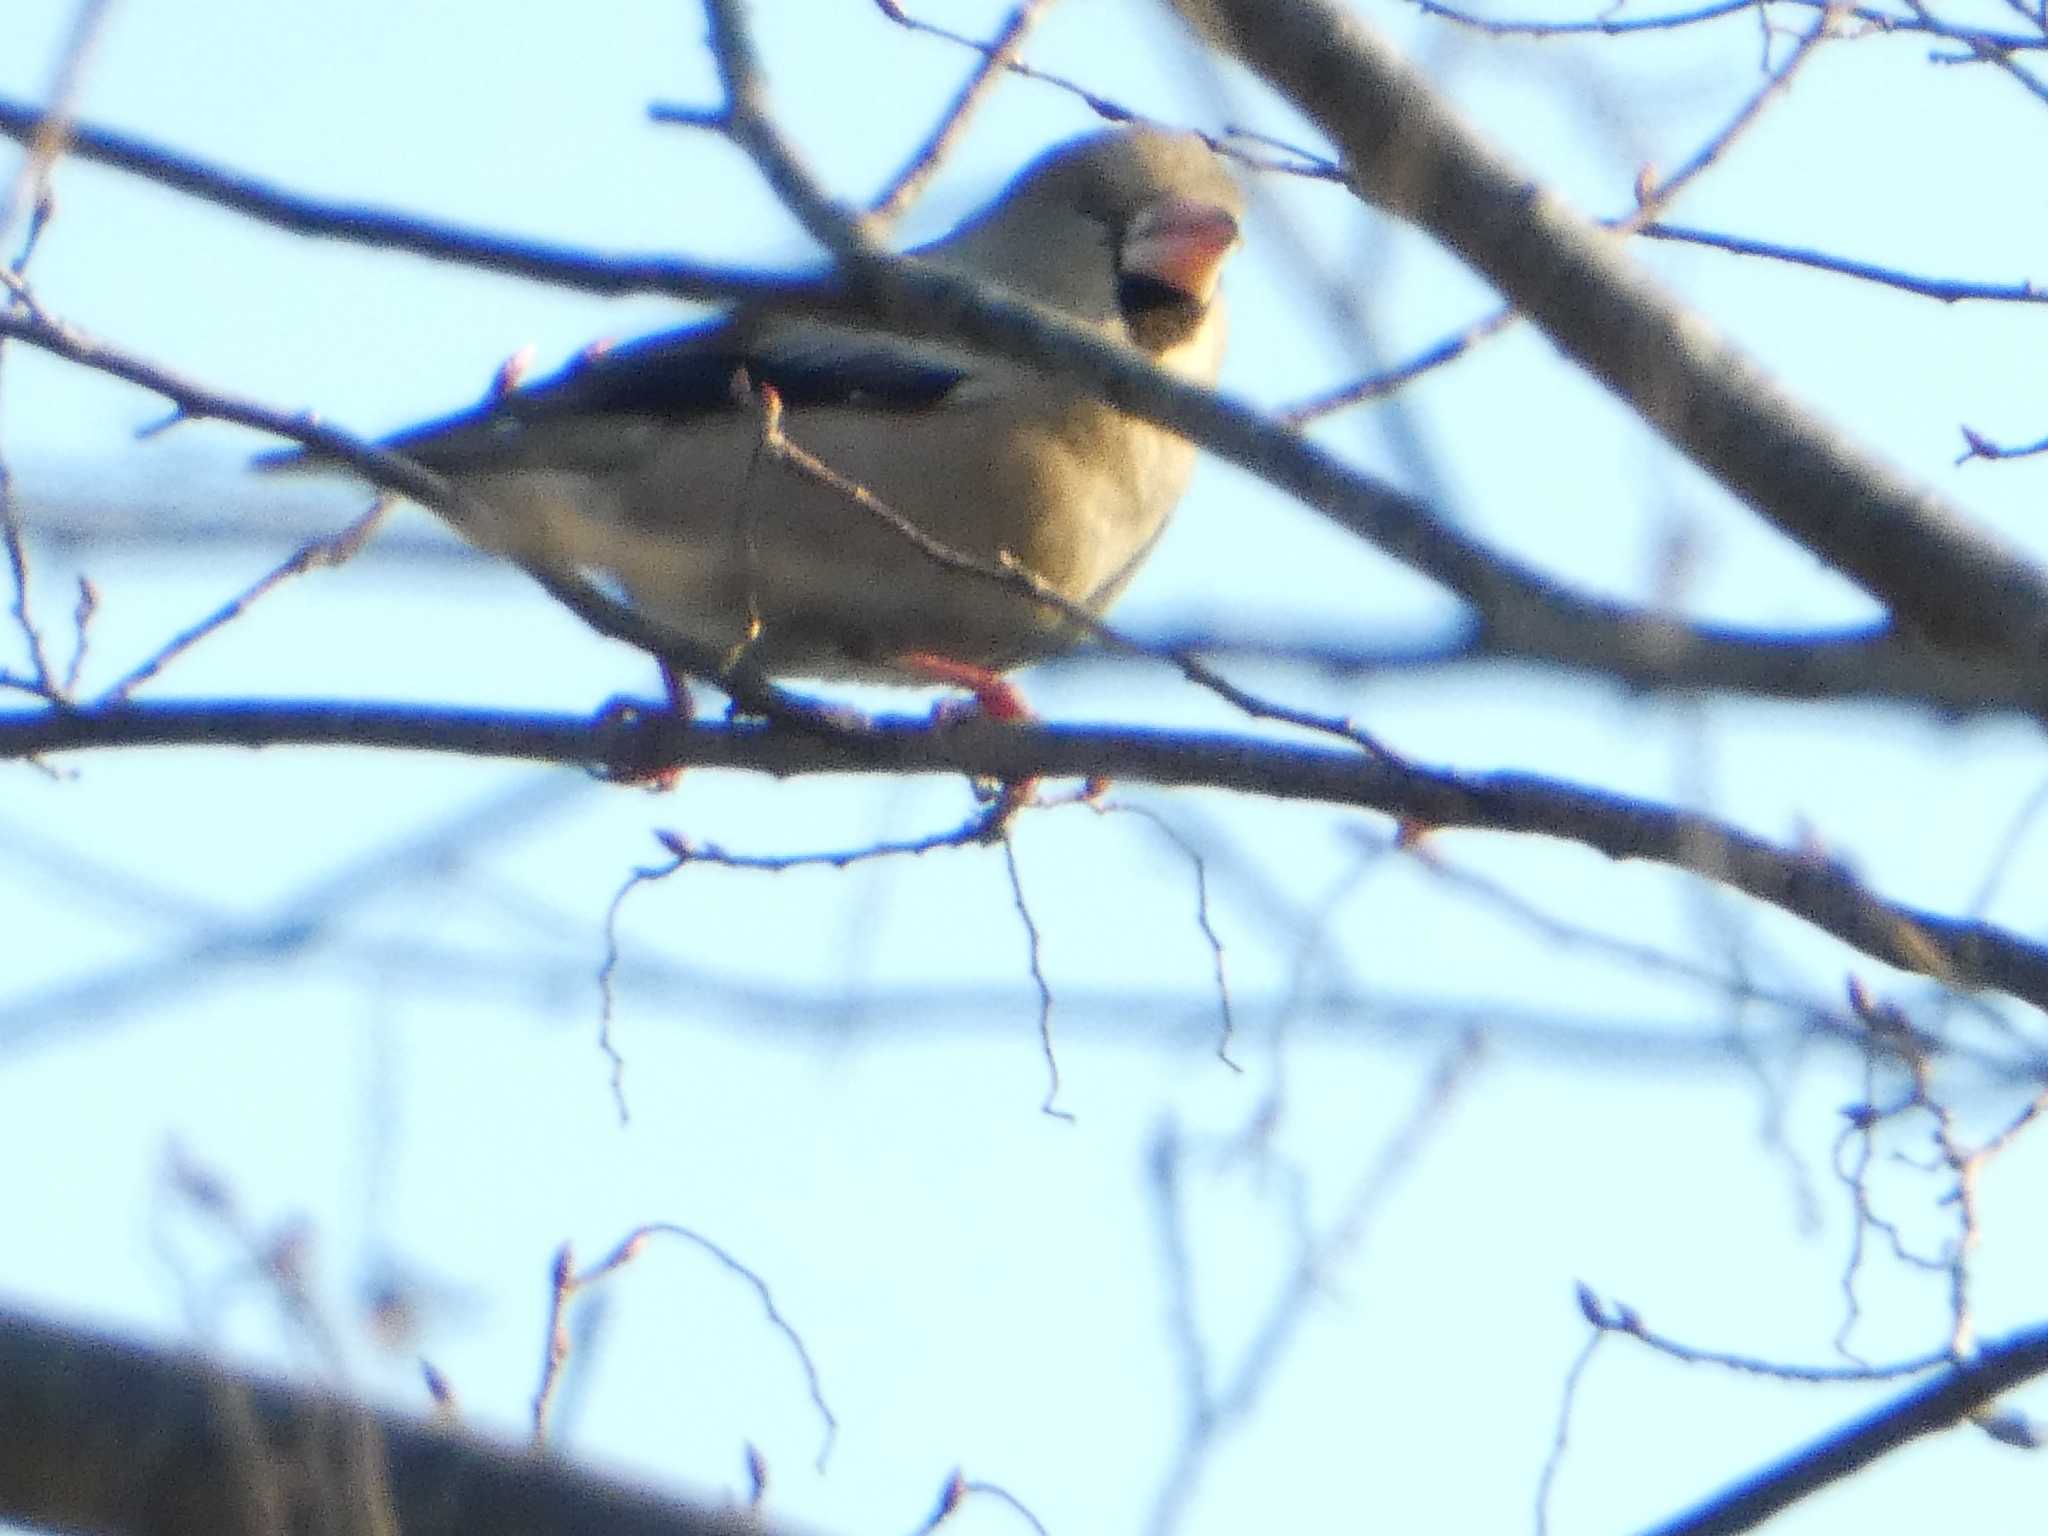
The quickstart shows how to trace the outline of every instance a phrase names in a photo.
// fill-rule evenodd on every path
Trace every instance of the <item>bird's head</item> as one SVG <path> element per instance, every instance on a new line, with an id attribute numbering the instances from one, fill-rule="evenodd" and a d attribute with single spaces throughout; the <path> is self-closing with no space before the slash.
<path id="1" fill-rule="evenodd" d="M 1223 263 L 1237 243 L 1245 196 L 1218 156 L 1196 135 L 1134 126 L 1094 133 L 1055 146 L 1025 168 L 987 211 L 927 253 L 961 269 L 1000 281 L 1088 323 L 1106 327 L 1161 359 L 1196 338 L 1219 314 L 1218 281 Z"/>

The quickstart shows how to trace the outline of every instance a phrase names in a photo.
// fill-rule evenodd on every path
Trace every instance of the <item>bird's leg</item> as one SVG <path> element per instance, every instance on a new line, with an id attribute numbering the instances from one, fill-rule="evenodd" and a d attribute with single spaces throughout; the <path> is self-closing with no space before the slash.
<path id="1" fill-rule="evenodd" d="M 695 718 L 695 707 L 689 691 L 687 677 L 666 656 L 658 656 L 657 661 L 671 717 L 679 723 L 692 723 Z M 645 786 L 650 792 L 668 792 L 677 787 L 683 772 L 680 766 L 672 766 L 657 772 L 646 779 Z"/>
<path id="2" fill-rule="evenodd" d="M 973 707 L 987 718 L 1003 723 L 1028 722 L 1037 717 L 1016 687 L 1000 673 L 988 668 L 932 653 L 914 652 L 897 656 L 893 663 L 906 673 L 921 680 L 965 690 L 973 696 Z M 997 836 L 1015 814 L 1035 798 L 1039 780 L 1034 776 L 995 784 L 986 826 L 988 836 Z M 935 717 L 942 723 L 950 716 L 943 705 Z"/>
<path id="3" fill-rule="evenodd" d="M 923 679 L 968 690 L 974 697 L 974 706 L 988 717 L 1006 723 L 1028 722 L 1038 718 L 1012 682 L 992 670 L 926 653 L 911 653 L 897 658 L 897 665 Z M 1106 775 L 1091 775 L 1085 782 L 1081 799 L 1092 804 L 1099 803 L 1109 791 L 1112 783 Z M 1032 778 L 1019 785 L 1004 786 L 1008 793 L 1022 795 L 1005 815 L 1031 800 L 1039 780 Z"/>
<path id="4" fill-rule="evenodd" d="M 980 712 L 989 718 L 1006 724 L 1034 719 L 1035 715 L 1014 685 L 1000 673 L 988 668 L 927 652 L 912 652 L 895 657 L 894 665 L 922 681 L 959 688 L 971 693 Z"/>
<path id="5" fill-rule="evenodd" d="M 687 676 L 679 670 L 671 660 L 665 656 L 656 658 L 671 713 L 685 721 L 695 719 L 695 708 L 688 690 Z"/>

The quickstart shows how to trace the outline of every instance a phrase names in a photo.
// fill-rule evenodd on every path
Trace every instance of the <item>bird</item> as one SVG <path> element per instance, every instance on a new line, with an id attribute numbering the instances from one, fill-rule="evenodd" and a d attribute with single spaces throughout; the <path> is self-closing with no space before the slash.
<path id="1" fill-rule="evenodd" d="M 1131 581 L 1185 490 L 1197 455 L 1191 443 L 1055 377 L 963 347 L 804 316 L 746 311 L 589 353 L 532 385 L 503 378 L 478 407 L 391 435 L 380 443 L 450 481 L 462 510 L 443 510 L 473 542 L 540 572 L 595 578 L 624 594 L 639 616 L 702 653 L 742 658 L 766 675 L 863 682 L 948 682 L 970 687 L 1085 639 L 1085 625 L 1023 590 L 930 558 L 845 488 L 853 484 L 937 546 L 981 567 L 1011 565 L 1079 610 L 1100 616 Z M 1054 146 L 1029 163 L 986 208 L 913 256 L 1038 301 L 1192 381 L 1216 382 L 1227 328 L 1218 276 L 1240 237 L 1243 190 L 1200 136 L 1142 125 L 1097 131 Z M 773 401 L 783 438 L 838 477 L 834 485 L 763 449 L 763 402 Z"/>

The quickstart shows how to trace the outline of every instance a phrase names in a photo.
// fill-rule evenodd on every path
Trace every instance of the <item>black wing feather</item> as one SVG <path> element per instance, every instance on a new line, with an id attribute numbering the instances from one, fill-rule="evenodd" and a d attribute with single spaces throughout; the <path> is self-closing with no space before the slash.
<path id="1" fill-rule="evenodd" d="M 969 377 L 966 368 L 887 337 L 836 331 L 750 338 L 739 324 L 721 322 L 665 332 L 581 355 L 553 375 L 486 400 L 478 407 L 416 426 L 385 440 L 386 446 L 449 473 L 513 451 L 525 428 L 623 418 L 644 425 L 681 422 L 736 409 L 750 388 L 772 384 L 788 406 L 859 403 L 872 409 L 918 409 L 942 401 Z"/>
<path id="2" fill-rule="evenodd" d="M 494 401 L 492 409 L 526 422 L 566 416 L 626 415 L 677 420 L 732 409 L 748 385 L 772 384 L 788 405 L 861 403 L 880 408 L 918 409 L 939 402 L 966 378 L 965 370 L 880 337 L 808 356 L 771 345 L 750 346 L 721 326 L 713 331 L 695 328 L 649 336 L 620 347 L 582 355 L 553 376 Z"/>

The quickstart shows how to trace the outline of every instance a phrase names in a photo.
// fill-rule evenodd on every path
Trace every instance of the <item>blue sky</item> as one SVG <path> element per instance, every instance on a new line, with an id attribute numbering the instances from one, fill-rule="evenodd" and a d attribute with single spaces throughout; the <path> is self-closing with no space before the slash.
<path id="1" fill-rule="evenodd" d="M 1199 1330 L 1225 1379 L 1296 1260 L 1291 1191 L 1319 1226 L 1399 1130 L 1463 1022 L 1489 1024 L 1489 1046 L 1355 1244 L 1336 1256 L 1253 1413 L 1206 1461 L 1181 1530 L 1525 1526 L 1588 1283 L 1685 1339 L 1787 1360 L 1825 1361 L 1842 1313 L 1847 1200 L 1827 1161 L 1857 1070 L 1779 1047 L 1786 1021 L 1560 943 L 1383 849 L 1382 818 L 1119 785 L 1206 853 L 1247 1071 L 1215 1060 L 1218 999 L 1187 858 L 1149 820 L 1074 807 L 1026 817 L 1015 848 L 1050 984 L 1067 1123 L 1043 1116 L 1036 993 L 1003 859 L 990 849 L 774 877 L 695 868 L 628 903 L 617 1030 L 634 1118 L 621 1129 L 595 1036 L 606 902 L 666 828 L 743 852 L 835 848 L 947 826 L 969 805 L 961 784 L 691 776 L 664 798 L 512 765 L 354 753 L 104 753 L 57 780 L 17 768 L 1 808 L 0 1155 L 11 1165 L 0 1293 L 53 1314 L 310 1370 L 253 1286 L 196 1319 L 180 1297 L 236 1274 L 237 1255 L 163 1191 L 167 1147 L 218 1173 L 258 1223 L 303 1222 L 356 1388 L 419 1406 L 411 1355 L 380 1353 L 356 1325 L 363 1280 L 395 1266 L 439 1296 L 420 1341 L 482 1431 L 519 1435 L 538 1371 L 550 1254 L 565 1239 L 591 1260 L 640 1222 L 686 1222 L 752 1264 L 806 1339 L 841 1431 L 825 1473 L 800 1375 L 746 1290 L 682 1247 L 655 1246 L 615 1281 L 559 1438 L 588 1461 L 715 1497 L 738 1486 L 744 1440 L 768 1458 L 774 1512 L 830 1530 L 911 1529 L 954 1465 L 1012 1489 L 1055 1531 L 1147 1528 L 1185 1412 L 1150 1166 L 1167 1126 L 1183 1138 Z M 617 250 L 798 262 L 806 246 L 735 151 L 644 117 L 649 101 L 714 99 L 691 6 L 279 5 L 117 6 L 87 78 L 85 114 L 308 191 Z M 272 233 L 86 166 L 64 166 L 59 215 L 32 271 L 42 302 L 77 325 L 220 386 L 376 433 L 475 399 L 503 356 L 531 342 L 543 361 L 675 320 L 664 304 L 616 304 Z M 1962 911 L 2042 772 L 2037 732 L 1866 710 L 1674 705 L 1509 669 L 1345 685 L 1277 667 L 1246 675 L 1291 701 L 1349 712 L 1406 753 L 1456 766 L 1525 768 L 1664 799 L 1699 799 L 1768 837 L 1816 836 L 1889 894 Z M 1856 620 L 1862 600 L 1721 496 L 1526 330 L 1325 436 L 1510 547 L 1592 587 L 1643 597 L 1674 529 L 1700 547 L 1696 612 L 1761 625 Z M 2040 103 L 1902 39 L 1834 43 L 1678 216 L 1948 275 L 2017 280 L 2048 241 L 2021 170 L 2038 162 Z M 362 502 L 346 486 L 280 488 L 245 474 L 252 434 L 200 425 L 137 444 L 159 403 L 13 348 L 0 391 L 0 442 L 33 518 L 105 532 L 38 552 L 38 600 L 61 634 L 78 568 L 103 590 L 89 659 L 106 679 Z M 165 674 L 155 697 L 308 696 L 591 710 L 651 671 L 409 511 L 379 554 L 290 586 Z M 1953 466 L 1959 421 L 2013 441 L 2037 437 L 2038 314 L 1931 302 L 1696 251 L 1639 254 L 1807 399 L 2028 547 L 2041 549 L 2038 466 Z M 1639 163 L 1679 159 L 1755 86 L 1756 25 L 1591 46 L 1485 44 L 1369 6 L 1521 160 L 1593 212 L 1622 210 Z M 1489 307 L 1477 280 L 1328 187 L 1263 182 L 1231 288 L 1230 392 L 1280 405 L 1434 340 Z M 1423 585 L 1234 470 L 1210 463 L 1117 621 L 1139 635 L 1203 624 L 1361 642 L 1430 635 L 1451 611 Z M 1611 1340 L 1583 1388 L 1554 1529 L 1621 1530 L 1670 1512 L 1871 1400 L 1690 1370 Z M 1760 980 L 1837 1007 L 1848 971 L 1904 999 L 1925 993 L 1771 913 L 1553 843 L 1447 834 L 1436 849 L 1567 920 L 1726 966 L 1718 935 L 1740 932 Z M 831 184 L 857 194 L 887 178 L 969 64 L 853 5 L 757 8 L 779 111 Z M 1066 0 L 1029 54 L 1163 119 L 1306 132 L 1239 77 L 1210 78 L 1147 6 Z M 1781 1522 L 1787 1532 L 1900 1528 L 2003 1507 L 2039 1482 L 2030 1460 L 1962 1432 L 1911 1451 Z M 2040 1149 L 2021 1141 L 1987 1178 L 1978 1320 L 1988 1335 L 2038 1319 Z M 1007 85 L 909 227 L 942 230 L 1045 142 L 1092 125 L 1066 96 Z M 1025 678 L 1048 717 L 1250 727 L 1153 670 L 1068 667 Z M 1873 1265 L 1858 1339 L 1873 1359 L 1921 1353 L 1944 1336 L 1938 1284 Z M 17 0 L 0 91 L 40 91 L 72 7 Z M 1789 1150 L 1760 1141 L 1764 1094 L 1718 1044 L 1732 1026 L 1761 1032 Z M 1931 1180 L 1887 1170 L 1887 1205 L 1930 1246 L 1944 1229 Z M 2047 889 L 2027 843 L 1990 912 L 2030 934 Z M 1370 337 L 1336 331 L 1318 294 L 1331 281 L 1362 296 Z M 112 533 L 163 517 L 233 533 L 179 544 Z M 247 942 L 283 911 L 320 918 L 303 948 Z M 1018 1529 L 1000 1505 L 970 1504 L 959 1531 Z M 2015 1105 L 1979 1087 L 1962 1107 L 1988 1127 Z M 987 33 L 1002 6 L 948 6 L 950 24 Z M 433 858 L 403 852 L 460 823 Z"/>

